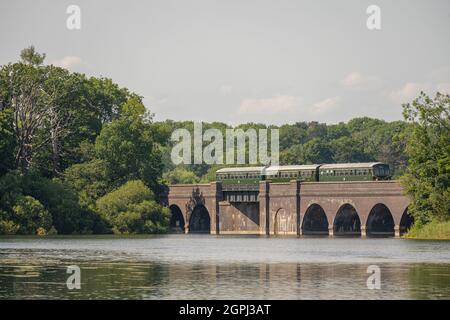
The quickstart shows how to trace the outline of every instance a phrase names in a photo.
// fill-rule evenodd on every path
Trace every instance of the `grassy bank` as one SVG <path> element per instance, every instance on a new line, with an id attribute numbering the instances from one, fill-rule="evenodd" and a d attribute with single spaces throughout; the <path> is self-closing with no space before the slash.
<path id="1" fill-rule="evenodd" d="M 439 240 L 450 240 L 450 221 L 444 222 L 440 222 L 434 221 L 424 225 L 415 224 L 405 235 L 405 238 L 414 239 Z"/>

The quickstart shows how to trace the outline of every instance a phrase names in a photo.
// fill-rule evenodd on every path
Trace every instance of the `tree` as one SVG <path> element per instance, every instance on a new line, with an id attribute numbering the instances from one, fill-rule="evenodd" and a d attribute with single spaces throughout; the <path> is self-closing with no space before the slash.
<path id="1" fill-rule="evenodd" d="M 86 209 L 94 209 L 94 205 L 96 200 L 112 190 L 112 186 L 107 176 L 107 170 L 106 163 L 102 160 L 96 159 L 91 161 L 74 165 L 66 169 L 61 179 L 69 186 L 78 193 L 79 204 Z"/>
<path id="2" fill-rule="evenodd" d="M 30 196 L 23 196 L 18 198 L 16 204 L 13 208 L 12 220 L 19 225 L 17 232 L 21 234 L 36 234 L 39 228 L 43 228 L 46 232 L 49 230 L 52 224 L 52 219 L 49 213 L 39 201 Z"/>
<path id="3" fill-rule="evenodd" d="M 437 93 L 434 100 L 422 92 L 414 101 L 403 105 L 403 113 L 405 120 L 411 124 L 405 134 L 406 142 L 406 152 L 409 157 L 409 163 L 403 181 L 404 186 L 412 201 L 408 211 L 421 223 L 426 223 L 432 220 L 445 221 L 450 219 L 450 95 Z"/>
<path id="4" fill-rule="evenodd" d="M 59 234 L 65 234 L 78 233 L 82 232 L 82 227 L 83 213 L 78 203 L 78 198 L 76 193 L 60 181 L 56 179 L 49 179 L 41 176 L 34 172 L 32 172 L 24 177 L 22 182 L 23 194 L 31 196 L 42 204 L 50 214 L 52 219 L 53 225 Z"/>
<path id="5" fill-rule="evenodd" d="M 302 164 L 311 163 L 315 163 L 319 164 L 324 163 L 332 163 L 333 161 L 332 155 L 332 151 L 331 151 L 328 143 L 322 139 L 318 138 L 314 138 L 303 145 L 303 155 L 304 163 L 300 163 Z"/>
<path id="6" fill-rule="evenodd" d="M 154 198 L 154 194 L 141 180 L 133 180 L 128 182 L 97 200 L 96 204 L 98 213 L 111 225 L 115 233 L 145 233 L 166 232 L 169 223 L 170 211 L 156 203 Z"/>
<path id="7" fill-rule="evenodd" d="M 41 90 L 42 74 L 41 69 L 30 64 L 16 63 L 2 68 L 0 74 L 0 85 L 3 89 L 2 90 L 1 104 L 3 109 L 11 109 L 13 113 L 12 122 L 14 130 L 17 147 L 15 158 L 15 166 L 20 168 L 23 174 L 27 173 L 30 167 L 34 154 L 45 144 L 45 140 L 39 143 L 35 140 L 39 129 L 43 126 L 45 114 L 45 107 L 41 98 L 42 93 Z"/>
<path id="8" fill-rule="evenodd" d="M 163 175 L 163 178 L 170 184 L 191 184 L 198 183 L 200 179 L 199 178 L 195 173 L 189 170 L 188 170 L 184 167 L 179 166 L 174 169 L 174 170 L 167 172 Z"/>
<path id="9" fill-rule="evenodd" d="M 21 51 L 20 55 L 22 62 L 28 64 L 37 66 L 41 65 L 44 61 L 46 56 L 46 54 L 40 54 L 36 51 L 34 46 L 32 44 L 30 47 L 26 48 Z"/>
<path id="10" fill-rule="evenodd" d="M 78 77 L 71 75 L 67 70 L 53 66 L 49 66 L 44 68 L 44 77 L 42 85 L 42 90 L 45 107 L 45 119 L 44 126 L 46 127 L 45 134 L 47 136 L 51 146 L 52 172 L 54 177 L 61 173 L 62 144 L 64 139 L 75 130 L 70 130 L 73 119 L 80 111 L 77 107 L 78 97 L 82 92 L 81 82 Z"/>
<path id="11" fill-rule="evenodd" d="M 14 153 L 16 145 L 15 140 L 14 129 L 12 125 L 13 121 L 13 109 L 9 108 L 2 109 L 0 100 L 0 176 L 10 170 L 14 168 Z"/>
<path id="12" fill-rule="evenodd" d="M 332 141 L 331 140 L 330 145 L 333 151 L 333 158 L 334 162 L 340 163 L 353 162 L 362 162 L 367 161 L 374 160 L 364 152 L 363 146 L 359 143 L 353 140 L 349 136 L 344 136 L 340 138 Z"/>
<path id="13" fill-rule="evenodd" d="M 146 109 L 139 100 L 131 99 L 123 106 L 121 117 L 104 126 L 96 141 L 95 148 L 97 157 L 105 162 L 107 170 L 108 177 L 114 186 L 118 186 L 129 180 L 139 179 L 145 182 L 152 190 L 156 190 L 162 173 L 161 153 L 155 140 L 151 126 L 151 116 L 142 112 Z"/>

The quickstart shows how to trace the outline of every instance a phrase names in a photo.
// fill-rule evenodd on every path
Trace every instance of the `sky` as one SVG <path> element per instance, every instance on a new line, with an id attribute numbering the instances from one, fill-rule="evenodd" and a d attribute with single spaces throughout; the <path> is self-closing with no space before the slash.
<path id="1" fill-rule="evenodd" d="M 0 65 L 18 60 L 20 50 L 32 44 L 47 55 L 46 62 L 92 76 L 104 76 L 144 97 L 145 106 L 155 114 L 155 119 L 218 121 L 234 124 L 249 122 L 278 124 L 312 121 L 336 123 L 357 117 L 368 116 L 392 121 L 401 119 L 402 103 L 412 101 L 421 90 L 432 95 L 437 91 L 450 93 L 450 0 L 370 0 L 313 0 L 309 1 L 293 0 L 178 0 L 137 1 L 77 0 L 0 0 Z M 369 30 L 365 24 L 369 16 L 365 11 L 370 4 L 380 7 L 381 30 Z M 70 4 L 80 7 L 81 26 L 80 30 L 69 30 L 65 24 L 70 15 L 65 11 Z"/>

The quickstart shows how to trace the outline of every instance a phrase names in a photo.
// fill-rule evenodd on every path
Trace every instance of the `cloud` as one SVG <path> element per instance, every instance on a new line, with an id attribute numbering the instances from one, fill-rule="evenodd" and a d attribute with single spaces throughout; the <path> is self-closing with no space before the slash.
<path id="1" fill-rule="evenodd" d="M 55 66 L 56 66 L 70 70 L 74 68 L 74 67 L 83 63 L 82 59 L 80 57 L 76 56 L 66 56 L 59 60 L 55 60 L 50 63 Z"/>
<path id="2" fill-rule="evenodd" d="M 301 99 L 300 97 L 285 95 L 280 95 L 273 97 L 269 98 L 257 99 L 244 99 L 241 103 L 238 112 L 240 115 L 251 114 L 263 114 L 272 115 L 282 113 L 290 113 L 294 112 L 296 108 L 300 105 Z"/>
<path id="3" fill-rule="evenodd" d="M 377 77 L 368 75 L 363 75 L 362 73 L 354 71 L 348 74 L 341 80 L 341 84 L 344 86 L 348 88 L 363 89 L 369 89 L 374 88 L 380 85 L 381 84 L 381 80 Z"/>
<path id="4" fill-rule="evenodd" d="M 335 110 L 339 105 L 342 99 L 338 96 L 333 97 L 327 98 L 318 102 L 314 104 L 310 107 L 310 111 L 315 114 L 322 114 Z"/>
<path id="5" fill-rule="evenodd" d="M 233 89 L 234 88 L 230 85 L 223 85 L 221 86 L 220 86 L 219 90 L 222 95 L 227 95 L 231 93 Z"/>
<path id="6" fill-rule="evenodd" d="M 431 96 L 434 96 L 435 93 L 438 92 L 445 94 L 450 94 L 450 82 L 435 83 L 425 82 L 421 83 L 415 82 L 406 82 L 400 89 L 393 91 L 389 93 L 389 97 L 391 101 L 398 104 L 407 103 L 412 101 L 419 96 L 420 92 L 422 91 Z"/>

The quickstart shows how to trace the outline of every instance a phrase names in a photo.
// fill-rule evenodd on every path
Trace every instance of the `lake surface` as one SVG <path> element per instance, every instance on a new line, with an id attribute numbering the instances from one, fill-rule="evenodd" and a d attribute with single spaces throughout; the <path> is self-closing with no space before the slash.
<path id="1" fill-rule="evenodd" d="M 450 299 L 450 241 L 419 241 L 399 239 L 321 238 L 276 238 L 241 236 L 184 235 L 126 237 L 108 236 L 0 237 L 0 299 Z M 67 266 L 77 265 L 81 271 L 81 288 L 69 290 L 66 284 L 68 277 Z M 366 272 L 370 265 L 378 265 L 380 272 L 380 289 L 368 290 L 367 281 L 371 274 Z"/>

